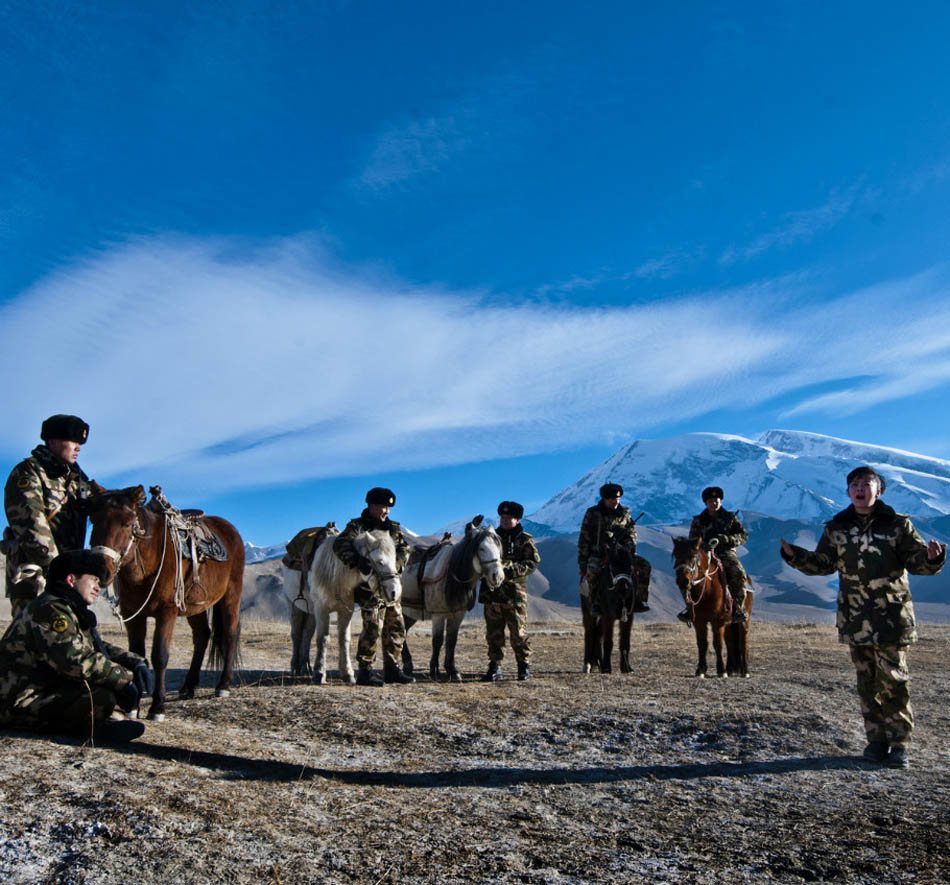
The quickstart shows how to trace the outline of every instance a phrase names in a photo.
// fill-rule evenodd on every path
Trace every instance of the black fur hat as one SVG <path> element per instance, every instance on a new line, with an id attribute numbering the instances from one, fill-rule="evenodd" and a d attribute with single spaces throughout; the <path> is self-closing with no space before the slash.
<path id="1" fill-rule="evenodd" d="M 706 502 L 708 498 L 717 497 L 720 499 L 724 499 L 724 493 L 722 488 L 713 486 L 704 489 L 701 495 L 703 502 Z"/>
<path id="2" fill-rule="evenodd" d="M 389 489 L 380 487 L 376 487 L 371 489 L 367 492 L 365 500 L 367 504 L 391 507 L 395 505 L 395 494 Z"/>
<path id="3" fill-rule="evenodd" d="M 513 501 L 502 501 L 498 506 L 497 511 L 499 515 L 509 515 L 519 520 L 523 517 L 524 511 L 523 505 Z"/>
<path id="4" fill-rule="evenodd" d="M 42 424 L 40 437 L 45 442 L 54 439 L 66 440 L 80 444 L 84 444 L 88 437 L 89 425 L 79 417 L 71 415 L 57 414 L 46 419 Z"/>
<path id="5" fill-rule="evenodd" d="M 622 496 L 624 492 L 622 486 L 616 483 L 606 483 L 600 487 L 600 494 L 601 498 L 613 498 Z"/>
<path id="6" fill-rule="evenodd" d="M 85 574 L 93 575 L 99 578 L 101 584 L 105 585 L 111 579 L 106 557 L 103 554 L 84 549 L 65 551 L 56 557 L 49 566 L 49 583 L 65 582 L 66 576 L 70 574 L 78 576 Z"/>

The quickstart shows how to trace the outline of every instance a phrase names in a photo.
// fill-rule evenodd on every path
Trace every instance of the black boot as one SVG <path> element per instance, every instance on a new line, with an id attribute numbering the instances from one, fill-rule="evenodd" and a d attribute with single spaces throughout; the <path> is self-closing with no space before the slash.
<path id="1" fill-rule="evenodd" d="M 356 684 L 358 685 L 378 687 L 384 684 L 383 680 L 375 674 L 370 666 L 361 664 L 358 668 Z"/>
<path id="2" fill-rule="evenodd" d="M 677 615 L 678 620 L 679 620 L 690 627 L 692 623 L 689 608 L 688 607 L 683 610 Z"/>
<path id="3" fill-rule="evenodd" d="M 518 673 L 517 677 L 518 681 L 528 681 L 531 676 L 529 667 L 527 662 L 518 662 Z"/>
<path id="4" fill-rule="evenodd" d="M 501 668 L 498 662 L 492 661 L 489 664 L 486 674 L 481 679 L 482 682 L 492 682 L 501 681 L 502 677 L 502 673 Z"/>
<path id="5" fill-rule="evenodd" d="M 416 683 L 414 677 L 410 675 L 406 675 L 396 664 L 387 660 L 384 664 L 384 681 L 388 684 L 405 684 Z"/>
<path id="6" fill-rule="evenodd" d="M 640 613 L 647 612 L 650 610 L 648 605 L 644 602 L 638 599 L 639 600 L 635 600 L 633 609 L 634 613 Z"/>

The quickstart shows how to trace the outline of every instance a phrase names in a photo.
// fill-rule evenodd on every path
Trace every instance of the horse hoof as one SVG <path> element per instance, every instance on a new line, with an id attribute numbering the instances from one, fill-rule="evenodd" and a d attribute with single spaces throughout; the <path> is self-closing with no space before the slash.
<path id="1" fill-rule="evenodd" d="M 194 689 L 188 689 L 182 688 L 178 693 L 178 700 L 189 700 L 194 699 L 195 694 Z"/>
<path id="2" fill-rule="evenodd" d="M 156 722 L 164 722 L 166 717 L 164 713 L 160 712 L 152 714 L 151 711 L 147 717 L 149 721 Z"/>
<path id="3" fill-rule="evenodd" d="M 313 673 L 312 681 L 314 684 L 323 685 L 327 684 L 327 678 L 325 672 Z"/>
<path id="4" fill-rule="evenodd" d="M 586 675 L 589 675 L 591 672 L 591 665 L 589 664 L 585 664 L 582 672 Z"/>
<path id="5" fill-rule="evenodd" d="M 229 689 L 216 689 L 215 694 L 216 697 L 221 698 L 229 697 L 231 693 Z"/>
<path id="6" fill-rule="evenodd" d="M 705 673 L 698 673 L 696 675 L 698 679 L 705 679 Z"/>
<path id="7" fill-rule="evenodd" d="M 460 673 L 456 671 L 449 673 L 449 681 L 455 683 L 460 683 L 463 681 Z"/>
<path id="8" fill-rule="evenodd" d="M 355 685 L 357 681 L 355 674 L 351 673 L 343 675 L 343 683 L 350 685 Z"/>
<path id="9" fill-rule="evenodd" d="M 744 673 L 743 675 L 742 673 L 742 678 L 748 679 L 749 677 L 750 679 L 750 674 L 748 673 Z"/>

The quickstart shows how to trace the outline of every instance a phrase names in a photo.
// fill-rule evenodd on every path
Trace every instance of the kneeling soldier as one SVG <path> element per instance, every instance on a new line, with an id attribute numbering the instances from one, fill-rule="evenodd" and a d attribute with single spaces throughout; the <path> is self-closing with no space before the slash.
<path id="1" fill-rule="evenodd" d="M 484 605 L 489 662 L 488 669 L 482 681 L 500 681 L 502 673 L 500 665 L 504 655 L 505 627 L 509 630 L 510 641 L 517 663 L 519 681 L 530 679 L 529 663 L 531 652 L 527 629 L 527 579 L 538 567 L 540 557 L 532 537 L 519 523 L 525 510 L 521 504 L 511 501 L 504 501 L 499 504 L 500 527 L 497 532 L 502 544 L 502 564 L 505 580 L 494 590 L 482 579 L 478 600 Z"/>
<path id="2" fill-rule="evenodd" d="M 122 742 L 134 739 L 144 731 L 144 725 L 114 713 L 117 707 L 129 712 L 136 708 L 140 698 L 151 694 L 155 682 L 144 658 L 104 641 L 98 633 L 96 616 L 89 608 L 110 576 L 105 556 L 86 549 L 64 552 L 51 561 L 47 589 L 15 619 L 0 641 L 0 725 L 30 729 L 88 735 L 91 728 L 95 738 Z"/>
<path id="3" fill-rule="evenodd" d="M 715 539 L 714 553 L 722 563 L 728 588 L 733 600 L 733 623 L 745 622 L 746 574 L 734 550 L 748 541 L 748 534 L 734 513 L 721 508 L 725 492 L 719 487 L 708 487 L 701 492 L 705 510 L 693 518 L 689 532 L 689 539 L 701 538 L 707 549 Z M 679 613 L 678 618 L 682 621 L 689 623 L 689 613 L 688 608 Z"/>

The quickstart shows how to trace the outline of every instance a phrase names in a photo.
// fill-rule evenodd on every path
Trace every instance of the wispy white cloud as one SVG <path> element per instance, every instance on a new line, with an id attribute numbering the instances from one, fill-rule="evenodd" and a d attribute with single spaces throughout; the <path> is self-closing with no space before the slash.
<path id="1" fill-rule="evenodd" d="M 786 213 L 777 227 L 756 238 L 753 242 L 746 246 L 729 248 L 719 257 L 720 264 L 729 265 L 740 261 L 752 259 L 773 248 L 785 248 L 808 241 L 821 232 L 831 229 L 850 211 L 858 196 L 858 188 L 855 186 L 843 192 L 834 190 L 823 205 L 815 208 Z"/>
<path id="2" fill-rule="evenodd" d="M 557 450 L 601 441 L 612 432 L 638 433 L 724 408 L 743 407 L 822 381 L 868 376 L 882 379 L 866 393 L 865 407 L 950 382 L 946 342 L 929 331 L 950 328 L 948 290 L 933 276 L 920 276 L 815 305 L 788 281 L 640 306 L 594 309 L 533 303 L 498 308 L 472 293 L 420 289 L 339 272 L 298 239 L 259 248 L 223 241 L 148 240 L 114 248 L 50 277 L 0 309 L 4 335 L 0 366 L 8 382 L 0 451 L 12 457 L 30 447 L 42 417 L 59 410 L 83 415 L 93 427 L 85 462 L 99 478 L 127 476 L 143 482 L 184 483 L 195 489 L 222 490 L 320 477 L 442 465 Z M 796 411 L 841 409 L 841 399 L 819 397 L 801 404 Z M 898 315 L 891 309 L 898 296 L 904 306 Z"/>

